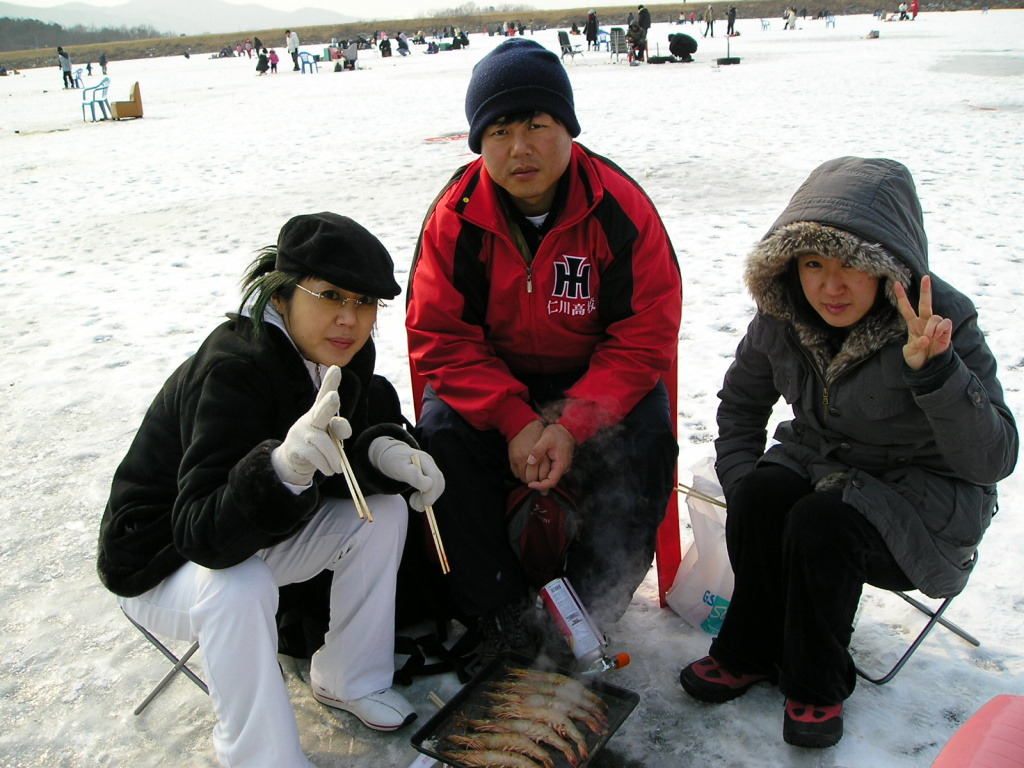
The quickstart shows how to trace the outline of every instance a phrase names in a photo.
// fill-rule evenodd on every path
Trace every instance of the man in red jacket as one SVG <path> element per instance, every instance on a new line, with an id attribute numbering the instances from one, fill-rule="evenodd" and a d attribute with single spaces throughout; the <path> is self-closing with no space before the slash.
<path id="1" fill-rule="evenodd" d="M 569 80 L 556 55 L 530 40 L 515 38 L 500 44 L 475 67 L 466 97 L 470 149 L 483 156 L 459 169 L 435 201 L 422 229 L 411 273 L 407 325 L 412 377 L 426 383 L 417 431 L 449 481 L 435 509 L 451 568 L 448 590 L 463 618 L 478 625 L 496 651 L 530 646 L 521 621 L 529 590 L 504 523 L 509 491 L 522 483 L 543 494 L 571 485 L 583 520 L 579 535 L 569 548 L 563 570 L 599 623 L 618 620 L 652 563 L 657 529 L 665 511 L 678 450 L 663 378 L 674 364 L 682 306 L 680 271 L 663 223 L 643 190 L 617 167 L 572 140 L 580 133 Z"/>

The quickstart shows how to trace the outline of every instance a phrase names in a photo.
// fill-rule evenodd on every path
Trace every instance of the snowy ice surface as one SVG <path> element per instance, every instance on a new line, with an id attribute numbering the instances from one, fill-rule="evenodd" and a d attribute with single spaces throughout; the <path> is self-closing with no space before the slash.
<path id="1" fill-rule="evenodd" d="M 110 63 L 111 100 L 124 99 L 139 80 L 146 117 L 130 122 L 83 123 L 78 91 L 63 91 L 57 66 L 0 79 L 0 441 L 0 643 L 0 766 L 214 766 L 210 734 L 214 720 L 206 697 L 181 678 L 138 718 L 131 711 L 167 666 L 125 620 L 94 574 L 95 537 L 110 478 L 159 385 L 238 301 L 238 278 L 258 247 L 273 242 L 283 221 L 298 213 L 330 209 L 354 217 L 390 248 L 404 286 L 422 215 L 451 172 L 472 157 L 464 141 L 463 97 L 472 65 L 500 39 L 474 34 L 468 50 L 381 60 L 376 51 L 360 51 L 361 72 L 299 74 L 255 75 L 254 61 L 193 56 Z M 915 22 L 885 23 L 867 16 L 838 18 L 834 29 L 807 18 L 796 32 L 741 19 L 741 37 L 705 39 L 683 26 L 701 44 L 694 63 L 631 67 L 601 51 L 566 65 L 574 85 L 583 143 L 616 161 L 645 187 L 663 216 L 684 272 L 685 308 L 680 337 L 679 429 L 681 474 L 712 452 L 716 391 L 753 308 L 740 279 L 743 258 L 814 166 L 838 155 L 887 156 L 907 163 L 923 200 L 934 271 L 976 299 L 1012 408 L 1024 415 L 1024 301 L 1024 52 L 1024 10 L 923 14 Z M 1024 571 L 1020 560 L 1024 482 L 1020 473 L 1001 484 L 1002 509 L 988 533 L 974 578 L 948 614 L 983 640 L 976 650 L 939 627 L 892 684 L 861 684 L 846 705 L 846 735 L 838 747 L 817 753 L 792 749 L 781 741 L 782 697 L 764 685 L 725 706 L 697 705 L 677 685 L 679 666 L 705 653 L 710 639 L 658 605 L 653 570 L 611 635 L 616 649 L 631 652 L 633 665 L 606 678 L 641 694 L 642 702 L 594 763 L 599 766 L 925 768 L 965 718 L 998 693 L 1024 694 Z M 411 732 L 383 736 L 317 704 L 294 676 L 291 689 L 306 751 L 318 766 L 406 766 L 412 761 Z M 853 643 L 859 661 L 878 669 L 915 635 L 922 616 L 889 594 L 868 591 Z M 381 313 L 379 369 L 396 384 L 411 415 L 401 297 Z M 434 712 L 427 691 L 449 699 L 459 687 L 453 675 L 420 680 L 406 692 L 424 719 Z M 659 24 L 650 37 L 663 54 L 675 26 Z M 743 59 L 738 67 L 715 65 L 728 52 Z M 557 51 L 554 29 L 535 37 Z"/>

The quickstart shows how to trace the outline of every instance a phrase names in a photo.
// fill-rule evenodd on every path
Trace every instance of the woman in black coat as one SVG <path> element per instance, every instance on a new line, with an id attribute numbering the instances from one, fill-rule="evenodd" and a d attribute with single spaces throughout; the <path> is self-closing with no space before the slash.
<path id="1" fill-rule="evenodd" d="M 172 374 L 154 401 L 115 476 L 100 530 L 98 572 L 130 617 L 157 634 L 200 642 L 217 723 L 213 736 L 218 757 L 226 767 L 309 768 L 277 660 L 278 589 L 331 571 L 330 624 L 323 647 L 313 656 L 310 673 L 313 696 L 323 704 L 352 712 L 370 729 L 395 730 L 416 717 L 406 699 L 392 690 L 395 582 L 407 525 L 406 501 L 398 494 L 415 487 L 408 503 L 420 509 L 440 496 L 444 478 L 402 426 L 397 397 L 388 383 L 374 374 L 375 351 L 371 338 L 379 302 L 399 294 L 389 253 L 373 235 L 350 219 L 329 212 L 293 217 L 281 230 L 276 247 L 265 248 L 247 273 L 241 312 L 213 331 L 196 353 Z M 353 487 L 344 480 L 340 440 L 357 482 Z M 359 509 L 352 488 L 361 488 L 368 510 Z"/>
<path id="2" fill-rule="evenodd" d="M 588 51 L 592 49 L 597 51 L 598 47 L 598 34 L 599 24 L 596 12 L 595 10 L 590 10 L 587 15 L 587 19 L 585 23 L 584 31 L 587 42 Z"/>

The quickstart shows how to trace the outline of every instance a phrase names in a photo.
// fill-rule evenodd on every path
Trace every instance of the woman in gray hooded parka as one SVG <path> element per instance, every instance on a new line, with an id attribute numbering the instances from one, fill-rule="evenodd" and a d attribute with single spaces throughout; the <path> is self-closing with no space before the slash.
<path id="1" fill-rule="evenodd" d="M 728 502 L 727 543 L 736 589 L 711 654 L 684 667 L 679 680 L 690 695 L 708 703 L 732 700 L 760 681 L 777 682 L 786 699 L 783 734 L 789 744 L 806 747 L 830 747 L 842 737 L 842 705 L 855 686 L 856 672 L 848 650 L 853 620 L 864 582 L 888 589 L 917 589 L 934 598 L 962 591 L 972 570 L 976 549 L 996 509 L 995 484 L 1014 471 L 1019 437 L 970 299 L 929 272 L 921 206 L 909 170 L 893 160 L 846 157 L 825 162 L 811 174 L 746 262 L 745 281 L 759 308 L 725 376 L 718 413 L 717 472 Z M 767 423 L 780 396 L 792 407 L 793 418 L 777 427 L 774 444 L 765 452 Z"/>

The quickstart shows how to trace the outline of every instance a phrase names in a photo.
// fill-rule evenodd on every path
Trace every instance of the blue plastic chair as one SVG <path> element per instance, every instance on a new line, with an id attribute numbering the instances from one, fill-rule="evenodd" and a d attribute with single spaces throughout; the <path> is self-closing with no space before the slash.
<path id="1" fill-rule="evenodd" d="M 301 72 L 303 73 L 307 72 L 307 68 L 310 73 L 314 72 L 318 72 L 318 64 L 313 55 L 307 52 L 299 52 L 299 59 L 301 66 Z"/>
<path id="2" fill-rule="evenodd" d="M 111 115 L 110 105 L 108 99 L 108 91 L 110 80 L 105 77 L 95 86 L 82 89 L 82 103 L 83 121 L 86 121 L 86 107 L 90 109 L 92 121 L 96 122 L 96 107 L 99 106 L 101 113 L 101 119 L 109 119 Z"/>
<path id="3" fill-rule="evenodd" d="M 84 69 L 82 68 L 77 68 L 73 74 L 73 78 L 74 84 L 76 88 L 83 88 L 83 80 L 82 80 Z"/>

